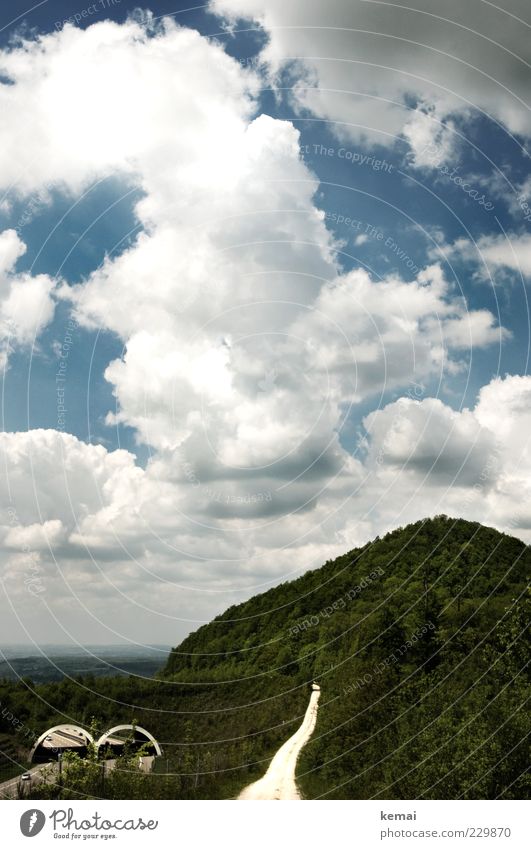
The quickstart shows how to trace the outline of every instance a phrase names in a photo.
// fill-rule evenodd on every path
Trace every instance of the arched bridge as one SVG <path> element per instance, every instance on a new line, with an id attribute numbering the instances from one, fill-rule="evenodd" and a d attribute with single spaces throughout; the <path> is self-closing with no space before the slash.
<path id="1" fill-rule="evenodd" d="M 118 754 L 128 740 L 132 743 L 133 747 L 138 748 L 142 745 L 148 744 L 150 753 L 159 756 L 163 753 L 160 745 L 150 732 L 139 726 L 125 724 L 115 726 L 101 736 L 96 743 L 96 749 L 100 754 L 106 749 L 110 749 L 114 754 Z"/>
<path id="2" fill-rule="evenodd" d="M 78 726 L 65 724 L 52 727 L 45 731 L 37 740 L 31 750 L 29 758 L 30 762 L 34 762 L 56 760 L 59 753 L 69 750 L 75 751 L 82 755 L 86 754 L 87 746 L 94 741 L 92 736 L 88 731 Z"/>

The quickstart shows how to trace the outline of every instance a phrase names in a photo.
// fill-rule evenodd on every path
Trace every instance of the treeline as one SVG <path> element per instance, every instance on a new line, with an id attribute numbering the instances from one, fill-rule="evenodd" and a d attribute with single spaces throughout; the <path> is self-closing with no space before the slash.
<path id="1" fill-rule="evenodd" d="M 223 680 L 255 676 L 258 683 L 273 676 L 301 684 L 316 678 L 323 687 L 317 727 L 298 764 L 299 782 L 308 798 L 522 798 L 529 793 L 526 709 L 529 696 L 529 599 L 525 592 L 531 565 L 530 549 L 520 541 L 475 523 L 440 516 L 397 530 L 318 569 L 229 610 L 187 638 L 171 655 L 164 673 L 178 680 Z"/>
<path id="2" fill-rule="evenodd" d="M 157 680 L 114 678 L 64 680 L 59 684 L 34 686 L 28 682 L 0 683 L 0 699 L 24 726 L 15 731 L 0 723 L 0 731 L 22 739 L 28 728 L 40 733 L 49 725 L 67 721 L 88 726 L 94 717 L 102 730 L 120 722 L 135 722 L 151 731 L 165 749 L 152 776 L 135 776 L 129 792 L 149 798 L 229 798 L 264 772 L 272 753 L 298 726 L 307 705 L 311 680 L 318 680 L 322 690 L 316 730 L 298 763 L 299 783 L 307 798 L 523 798 L 529 794 L 526 704 L 529 694 L 529 602 L 525 592 L 531 564 L 530 550 L 522 542 L 476 523 L 439 517 L 400 529 L 227 611 L 174 648 Z"/>
<path id="3" fill-rule="evenodd" d="M 118 723 L 139 725 L 149 730 L 162 745 L 163 756 L 155 760 L 154 775 L 146 775 L 129 766 L 120 768 L 102 785 L 101 773 L 92 769 L 88 761 L 77 763 L 61 788 L 42 788 L 38 793 L 67 799 L 86 794 L 102 798 L 231 798 L 243 786 L 259 777 L 277 748 L 299 725 L 306 706 L 307 692 L 303 686 L 283 693 L 275 680 L 264 682 L 256 694 L 254 682 L 230 684 L 222 688 L 211 686 L 188 686 L 165 680 L 144 680 L 132 677 L 84 678 L 36 686 L 28 680 L 15 683 L 3 680 L 0 684 L 0 745 L 5 751 L 4 778 L 16 773 L 13 762 L 26 769 L 29 749 L 46 728 L 63 723 L 74 724 L 93 729 L 94 737 Z"/>

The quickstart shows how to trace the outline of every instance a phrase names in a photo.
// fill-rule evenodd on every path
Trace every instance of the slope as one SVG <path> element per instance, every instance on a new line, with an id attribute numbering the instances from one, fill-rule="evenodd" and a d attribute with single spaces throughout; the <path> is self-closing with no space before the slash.
<path id="1" fill-rule="evenodd" d="M 307 796 L 335 798 L 466 798 L 518 797 L 526 793 L 525 700 L 527 696 L 524 596 L 531 558 L 529 548 L 520 541 L 476 523 L 440 516 L 397 530 L 318 569 L 231 608 L 173 649 L 163 674 L 172 681 L 214 683 L 222 690 L 226 682 L 254 683 L 258 699 L 263 680 L 278 682 L 278 693 L 305 686 L 314 678 L 321 684 L 322 694 L 317 729 L 299 760 L 299 782 Z M 280 721 L 271 699 L 272 720 Z"/>

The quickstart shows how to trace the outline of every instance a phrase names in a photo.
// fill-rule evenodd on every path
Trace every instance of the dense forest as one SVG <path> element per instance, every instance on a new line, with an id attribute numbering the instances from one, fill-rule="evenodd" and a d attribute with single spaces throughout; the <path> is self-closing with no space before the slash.
<path id="1" fill-rule="evenodd" d="M 530 549 L 520 541 L 475 523 L 440 516 L 399 529 L 298 578 L 233 607 L 185 639 L 172 653 L 156 680 L 136 678 L 85 678 L 38 686 L 29 681 L 0 683 L 2 751 L 22 751 L 29 737 L 62 720 L 104 728 L 119 721 L 140 723 L 157 736 L 164 750 L 151 776 L 136 775 L 130 762 L 123 772 L 131 783 L 127 791 L 117 778 L 103 789 L 95 772 L 94 782 L 78 783 L 79 764 L 63 787 L 45 792 L 116 797 L 229 798 L 264 771 L 273 752 L 299 725 L 309 697 L 309 684 L 316 679 L 322 688 L 317 726 L 298 763 L 298 781 L 305 798 L 467 799 L 526 798 L 529 794 L 527 731 L 529 595 L 525 591 L 531 563 Z"/>

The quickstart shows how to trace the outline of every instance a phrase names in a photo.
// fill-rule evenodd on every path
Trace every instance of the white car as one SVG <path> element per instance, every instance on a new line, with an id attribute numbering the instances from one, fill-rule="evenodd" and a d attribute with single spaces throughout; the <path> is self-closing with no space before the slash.
<path id="1" fill-rule="evenodd" d="M 29 773 L 24 773 L 23 775 L 22 773 L 21 779 L 24 781 L 31 781 L 31 774 Z"/>

